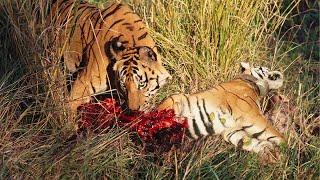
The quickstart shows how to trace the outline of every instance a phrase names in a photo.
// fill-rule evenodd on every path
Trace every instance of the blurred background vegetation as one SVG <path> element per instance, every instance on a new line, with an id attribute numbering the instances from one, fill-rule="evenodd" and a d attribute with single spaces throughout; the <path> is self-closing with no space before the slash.
<path id="1" fill-rule="evenodd" d="M 236 76 L 240 61 L 248 61 L 257 65 L 264 65 L 284 72 L 286 80 L 285 85 L 281 93 L 288 97 L 290 101 L 277 107 L 287 124 L 285 133 L 290 147 L 285 150 L 282 161 L 273 166 L 264 166 L 260 165 L 255 154 L 239 151 L 221 140 L 218 135 L 193 143 L 186 140 L 182 146 L 161 156 L 143 152 L 142 147 L 137 146 L 130 141 L 130 133 L 122 129 L 112 129 L 107 133 L 96 135 L 91 133 L 85 138 L 79 138 L 76 143 L 65 143 L 71 132 L 64 126 L 70 119 L 63 103 L 64 87 L 58 72 L 60 66 L 56 51 L 51 48 L 47 35 L 51 27 L 46 27 L 46 11 L 50 3 L 45 0 L 30 1 L 16 0 L 1 0 L 0 6 L 0 179 L 41 178 L 72 178 L 149 179 L 233 179 L 238 178 L 255 179 L 317 179 L 320 175 L 320 153 L 319 82 L 320 78 L 319 53 L 320 40 L 319 35 L 319 2 L 315 0 L 218 1 L 204 0 L 130 0 L 122 1 L 128 4 L 144 19 L 158 45 L 166 66 L 173 76 L 173 80 L 159 93 L 157 101 L 177 91 L 188 93 L 206 89 Z M 110 2 L 106 0 L 90 0 L 100 7 L 105 7 Z"/>

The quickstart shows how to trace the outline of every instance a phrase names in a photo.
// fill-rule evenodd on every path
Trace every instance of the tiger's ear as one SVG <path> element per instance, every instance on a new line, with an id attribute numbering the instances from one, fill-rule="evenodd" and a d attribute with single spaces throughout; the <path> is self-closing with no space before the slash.
<path id="1" fill-rule="evenodd" d="M 241 73 L 245 72 L 245 71 L 250 69 L 250 64 L 247 62 L 240 62 L 241 69 Z"/>
<path id="2" fill-rule="evenodd" d="M 141 47 L 139 48 L 139 52 L 140 60 L 146 60 L 157 61 L 157 56 L 155 52 L 150 48 L 146 46 Z"/>

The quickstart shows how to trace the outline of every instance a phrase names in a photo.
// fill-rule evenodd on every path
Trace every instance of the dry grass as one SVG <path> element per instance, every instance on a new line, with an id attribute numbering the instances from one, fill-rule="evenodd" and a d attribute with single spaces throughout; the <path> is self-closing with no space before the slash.
<path id="1" fill-rule="evenodd" d="M 256 64 L 262 64 L 285 72 L 286 82 L 282 92 L 290 98 L 290 107 L 295 107 L 287 114 L 292 121 L 289 125 L 293 131 L 286 133 L 290 146 L 284 150 L 284 159 L 275 166 L 267 167 L 259 165 L 256 155 L 238 150 L 223 142 L 216 136 L 193 143 L 186 141 L 183 147 L 173 150 L 161 157 L 155 155 L 143 153 L 140 146 L 134 145 L 129 138 L 129 133 L 121 129 L 113 129 L 107 133 L 98 135 L 90 134 L 86 137 L 80 138 L 75 142 L 65 143 L 71 133 L 65 125 L 70 119 L 62 101 L 64 89 L 59 71 L 60 67 L 56 52 L 50 48 L 46 34 L 45 16 L 34 14 L 32 10 L 44 11 L 48 4 L 41 0 L 37 3 L 31 1 L 5 0 L 0 2 L 0 71 L 0 179 L 41 178 L 84 178 L 88 179 L 102 177 L 113 179 L 173 179 L 221 179 L 242 178 L 255 179 L 259 177 L 263 179 L 315 179 L 320 176 L 319 109 L 319 81 L 318 60 L 295 51 L 306 44 L 291 42 L 281 30 L 285 21 L 291 18 L 293 10 L 300 1 L 293 1 L 282 7 L 280 1 L 225 1 L 165 0 L 144 1 L 130 0 L 126 1 L 144 18 L 160 48 L 166 65 L 173 76 L 173 80 L 159 94 L 158 100 L 176 91 L 189 93 L 205 89 L 235 76 L 240 61 L 249 61 Z M 102 0 L 94 1 L 103 7 Z M 34 22 L 37 17 L 40 23 Z"/>

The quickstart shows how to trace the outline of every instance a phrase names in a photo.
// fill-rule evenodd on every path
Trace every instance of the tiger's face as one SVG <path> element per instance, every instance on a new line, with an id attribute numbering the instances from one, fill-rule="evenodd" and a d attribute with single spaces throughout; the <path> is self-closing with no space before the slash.
<path id="1" fill-rule="evenodd" d="M 251 75 L 257 79 L 257 84 L 266 84 L 270 90 L 273 89 L 279 89 L 283 84 L 283 75 L 281 72 L 277 71 L 269 71 L 269 69 L 265 67 L 251 67 L 249 63 L 241 62 L 241 71 L 244 75 L 245 74 Z"/>
<path id="2" fill-rule="evenodd" d="M 150 99 L 153 97 L 160 87 L 162 87 L 171 77 L 167 70 L 163 67 L 158 55 L 155 50 L 150 48 L 146 46 L 142 46 L 130 48 L 124 48 L 120 42 L 116 43 L 117 48 L 122 50 L 120 52 L 113 51 L 113 53 L 116 58 L 116 62 L 113 67 L 113 69 L 116 73 L 120 86 L 121 90 L 126 94 L 126 98 L 127 104 L 130 110 L 146 110 L 149 106 Z"/>

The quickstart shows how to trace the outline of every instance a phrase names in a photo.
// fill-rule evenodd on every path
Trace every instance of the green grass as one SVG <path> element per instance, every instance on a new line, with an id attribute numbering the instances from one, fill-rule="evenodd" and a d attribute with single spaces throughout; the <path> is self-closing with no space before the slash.
<path id="1" fill-rule="evenodd" d="M 72 121 L 66 110 L 63 100 L 64 87 L 62 81 L 57 53 L 48 47 L 49 42 L 46 35 L 45 18 L 40 15 L 39 22 L 35 23 L 36 15 L 31 9 L 45 10 L 47 3 L 43 0 L 39 0 L 37 4 L 31 1 L 13 0 L 2 0 L 0 4 L 0 166 L 0 179 L 16 178 L 26 178 L 31 179 L 44 177 L 48 179 L 55 178 L 76 179 L 81 178 L 140 179 L 252 179 L 316 179 L 320 176 L 319 103 L 319 39 L 319 4 L 315 1 L 257 1 L 169 0 L 159 0 L 149 1 L 129 0 L 125 1 L 144 19 L 159 47 L 166 66 L 174 78 L 160 91 L 157 101 L 177 91 L 191 93 L 206 89 L 236 76 L 240 61 L 248 61 L 258 65 L 264 65 L 284 71 L 286 80 L 281 93 L 289 97 L 291 110 L 288 115 L 293 122 L 288 122 L 292 131 L 285 133 L 290 145 L 284 151 L 283 159 L 274 166 L 261 166 L 255 154 L 237 150 L 221 140 L 218 135 L 194 143 L 188 140 L 184 142 L 182 147 L 175 149 L 164 155 L 160 156 L 143 152 L 142 147 L 134 144 L 130 139 L 130 133 L 122 129 L 113 129 L 107 133 L 97 135 L 91 134 L 78 139 L 76 143 L 64 143 L 71 134 L 65 123 Z M 95 3 L 102 7 L 104 0 L 96 0 Z"/>

